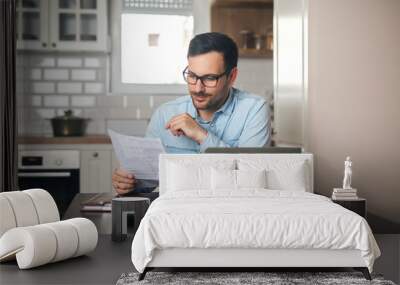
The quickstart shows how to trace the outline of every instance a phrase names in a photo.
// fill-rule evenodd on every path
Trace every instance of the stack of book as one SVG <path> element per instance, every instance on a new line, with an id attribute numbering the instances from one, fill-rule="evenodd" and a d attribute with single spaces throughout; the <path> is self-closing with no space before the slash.
<path id="1" fill-rule="evenodd" d="M 113 197 L 113 196 L 108 193 L 100 193 L 95 195 L 91 198 L 85 201 L 81 204 L 81 211 L 92 211 L 107 212 L 111 212 L 112 204 L 111 206 L 111 201 Z"/>
<path id="2" fill-rule="evenodd" d="M 332 199 L 335 200 L 357 200 L 358 198 L 357 193 L 357 189 L 352 188 L 350 189 L 334 188 L 332 195 Z"/>

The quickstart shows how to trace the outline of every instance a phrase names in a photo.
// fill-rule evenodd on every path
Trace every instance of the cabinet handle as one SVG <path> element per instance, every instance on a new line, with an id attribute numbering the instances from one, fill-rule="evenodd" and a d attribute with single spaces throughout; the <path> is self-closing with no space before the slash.
<path id="1" fill-rule="evenodd" d="M 43 42 L 42 45 L 42 47 L 46 47 L 47 45 L 47 44 Z"/>
<path id="2" fill-rule="evenodd" d="M 52 47 L 56 47 L 56 43 L 52 43 Z"/>
<path id="3" fill-rule="evenodd" d="M 94 152 L 93 155 L 94 158 L 97 158 L 99 156 L 98 152 Z"/>

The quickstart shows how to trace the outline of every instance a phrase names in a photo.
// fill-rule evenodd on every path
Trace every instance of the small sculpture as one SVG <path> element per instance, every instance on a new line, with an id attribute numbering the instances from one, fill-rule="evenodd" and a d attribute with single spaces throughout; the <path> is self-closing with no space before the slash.
<path id="1" fill-rule="evenodd" d="M 346 160 L 344 163 L 345 168 L 344 171 L 343 188 L 344 189 L 352 189 L 351 185 L 352 169 L 352 162 L 350 157 L 348 156 L 347 155 Z"/>

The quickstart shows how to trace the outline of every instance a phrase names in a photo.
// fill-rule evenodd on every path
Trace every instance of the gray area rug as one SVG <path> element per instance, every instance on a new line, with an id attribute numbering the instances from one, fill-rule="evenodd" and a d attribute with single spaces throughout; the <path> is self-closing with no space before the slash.
<path id="1" fill-rule="evenodd" d="M 372 275 L 373 281 L 366 280 L 361 272 L 148 272 L 144 280 L 138 281 L 139 273 L 132 273 L 122 274 L 116 284 L 119 285 L 126 285 L 141 284 L 139 285 L 152 284 L 162 285 L 165 284 L 178 285 L 191 284 L 211 284 L 215 285 L 220 284 L 224 285 L 241 284 L 259 284 L 278 285 L 317 284 L 338 285 L 357 284 L 396 285 L 392 281 L 384 280 L 381 275 Z"/>

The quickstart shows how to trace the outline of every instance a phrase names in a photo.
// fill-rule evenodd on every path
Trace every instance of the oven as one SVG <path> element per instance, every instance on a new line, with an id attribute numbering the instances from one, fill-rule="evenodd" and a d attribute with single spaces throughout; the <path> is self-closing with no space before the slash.
<path id="1" fill-rule="evenodd" d="M 61 217 L 62 217 L 76 194 L 79 193 L 80 173 L 79 167 L 80 161 L 79 151 L 71 150 L 56 150 L 44 151 L 20 151 L 18 158 L 18 182 L 20 190 L 35 188 L 41 188 L 49 192 L 54 199 L 59 211 Z"/>

